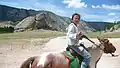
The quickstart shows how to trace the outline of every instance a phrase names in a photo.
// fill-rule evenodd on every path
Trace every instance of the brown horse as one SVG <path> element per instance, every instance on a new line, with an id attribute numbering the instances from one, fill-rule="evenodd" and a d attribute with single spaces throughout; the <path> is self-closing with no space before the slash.
<path id="1" fill-rule="evenodd" d="M 28 58 L 27 60 L 23 62 L 20 68 L 71 68 L 69 66 L 70 62 L 69 58 L 62 53 L 58 52 L 49 52 L 41 54 L 41 56 L 37 56 Z M 100 44 L 99 45 L 95 45 L 97 46 L 93 48 L 94 47 L 89 47 L 88 49 L 92 56 L 90 63 L 90 68 L 96 68 L 97 63 L 101 57 L 104 52 L 103 49 L 104 51 L 104 45 L 105 47 L 104 42 L 106 41 L 103 40 L 104 41 L 100 41 L 103 39 L 98 38 L 98 39 L 100 42 Z"/>

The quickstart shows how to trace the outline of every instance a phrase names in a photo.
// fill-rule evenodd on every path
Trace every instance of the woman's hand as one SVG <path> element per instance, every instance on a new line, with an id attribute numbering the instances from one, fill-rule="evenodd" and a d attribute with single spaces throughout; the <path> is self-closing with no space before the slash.
<path id="1" fill-rule="evenodd" d="M 78 32 L 76 36 L 77 39 L 80 39 L 83 34 L 81 33 L 83 32 Z"/>

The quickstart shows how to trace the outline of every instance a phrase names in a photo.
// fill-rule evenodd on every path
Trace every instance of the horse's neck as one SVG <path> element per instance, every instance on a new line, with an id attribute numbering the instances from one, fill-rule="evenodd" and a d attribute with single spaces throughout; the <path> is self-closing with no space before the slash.
<path id="1" fill-rule="evenodd" d="M 93 52 L 93 51 L 97 52 L 102 51 L 99 47 L 94 47 L 96 48 L 90 47 L 88 49 L 89 52 Z"/>
<path id="2" fill-rule="evenodd" d="M 97 59 L 100 59 L 103 53 L 103 51 L 98 47 L 92 48 L 94 47 L 89 47 L 88 49 L 91 54 L 92 57 L 90 63 L 90 68 L 95 68 L 96 62 L 97 61 L 99 60 Z"/>
<path id="3" fill-rule="evenodd" d="M 97 53 L 98 51 L 98 53 L 102 51 L 101 48 L 96 46 L 97 47 L 89 47 L 87 48 L 90 53 L 94 52 Z"/>

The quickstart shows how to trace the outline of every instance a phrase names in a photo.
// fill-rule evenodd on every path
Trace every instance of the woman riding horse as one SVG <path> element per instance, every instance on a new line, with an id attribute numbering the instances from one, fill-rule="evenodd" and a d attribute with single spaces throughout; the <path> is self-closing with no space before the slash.
<path id="1" fill-rule="evenodd" d="M 76 13 L 72 15 L 72 23 L 68 26 L 67 31 L 68 45 L 68 47 L 74 47 L 77 51 L 77 53 L 83 57 L 83 62 L 82 60 L 81 67 L 79 68 L 87 68 L 88 64 L 89 65 L 91 57 L 90 53 L 82 46 L 80 46 L 78 47 L 79 44 L 78 43 L 80 38 L 82 38 L 82 34 L 83 35 L 81 31 L 80 29 L 79 31 L 79 26 L 78 26 L 80 22 L 80 15 L 77 13 Z"/>

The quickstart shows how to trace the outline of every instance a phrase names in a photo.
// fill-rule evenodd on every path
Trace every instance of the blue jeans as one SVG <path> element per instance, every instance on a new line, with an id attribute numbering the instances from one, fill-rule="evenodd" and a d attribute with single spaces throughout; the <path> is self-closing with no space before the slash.
<path id="1" fill-rule="evenodd" d="M 82 47 L 79 47 L 80 53 L 80 54 L 83 58 L 83 60 L 81 64 L 81 67 L 79 68 L 87 68 L 87 67 L 90 63 L 91 58 L 91 54 L 87 51 L 85 51 L 87 50 Z"/>

